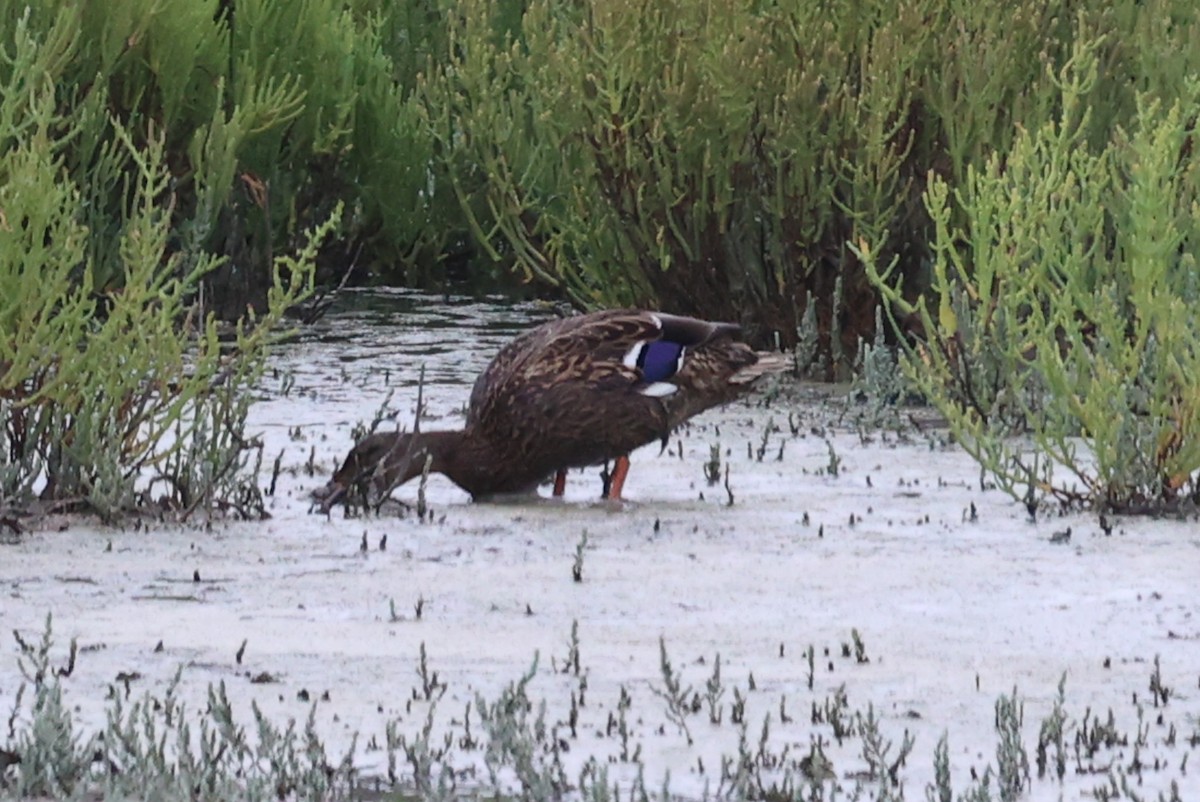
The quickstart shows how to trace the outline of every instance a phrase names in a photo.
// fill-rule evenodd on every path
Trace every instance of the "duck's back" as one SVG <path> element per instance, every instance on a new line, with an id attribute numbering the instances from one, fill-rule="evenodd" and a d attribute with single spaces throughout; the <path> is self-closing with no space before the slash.
<path id="1" fill-rule="evenodd" d="M 648 443 L 665 439 L 673 428 L 696 413 L 742 394 L 756 375 L 753 366 L 765 355 L 734 339 L 738 326 L 639 310 L 611 310 L 546 322 L 515 339 L 503 348 L 474 383 L 466 424 L 474 436 L 492 443 L 495 451 L 505 453 L 514 470 L 542 473 L 614 459 Z"/>
<path id="2" fill-rule="evenodd" d="M 650 314 L 624 310 L 610 310 L 551 321 L 526 332 L 502 348 L 476 381 L 471 395 L 467 427 L 519 455 L 535 471 L 552 471 L 562 467 L 592 464 L 618 456 L 669 432 L 668 416 L 660 400 L 632 392 L 641 374 L 637 367 L 626 364 L 625 358 L 631 343 L 656 337 L 658 333 Z"/>

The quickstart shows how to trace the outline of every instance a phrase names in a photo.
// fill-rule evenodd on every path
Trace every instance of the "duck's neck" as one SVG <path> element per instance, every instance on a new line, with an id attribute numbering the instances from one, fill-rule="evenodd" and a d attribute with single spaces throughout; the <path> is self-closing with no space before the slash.
<path id="1" fill-rule="evenodd" d="M 428 461 L 430 472 L 443 474 L 474 497 L 484 496 L 491 493 L 500 467 L 495 464 L 495 456 L 477 439 L 464 430 L 418 432 L 412 436 L 412 460 L 401 483 L 422 474 Z"/>

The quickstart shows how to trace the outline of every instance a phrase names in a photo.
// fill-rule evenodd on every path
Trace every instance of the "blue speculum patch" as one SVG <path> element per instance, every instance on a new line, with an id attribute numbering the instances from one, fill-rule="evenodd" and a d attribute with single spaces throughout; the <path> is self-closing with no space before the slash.
<path id="1" fill-rule="evenodd" d="M 661 340 L 648 343 L 643 349 L 638 359 L 638 365 L 643 371 L 644 381 L 649 383 L 667 380 L 675 374 L 680 364 L 680 356 L 684 348 L 682 344 Z"/>

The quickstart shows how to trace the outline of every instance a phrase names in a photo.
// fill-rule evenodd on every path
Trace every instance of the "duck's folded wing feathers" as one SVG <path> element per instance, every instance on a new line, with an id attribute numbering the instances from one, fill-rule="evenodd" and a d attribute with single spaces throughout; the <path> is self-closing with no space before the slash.
<path id="1" fill-rule="evenodd" d="M 479 411 L 510 388 L 526 384 L 534 385 L 576 381 L 598 387 L 631 387 L 645 395 L 660 397 L 675 393 L 676 387 L 668 381 L 682 368 L 688 350 L 717 339 L 734 337 L 741 330 L 737 325 L 640 310 L 610 310 L 550 322 L 528 332 L 504 347 L 474 385 L 471 401 L 472 414 Z"/>

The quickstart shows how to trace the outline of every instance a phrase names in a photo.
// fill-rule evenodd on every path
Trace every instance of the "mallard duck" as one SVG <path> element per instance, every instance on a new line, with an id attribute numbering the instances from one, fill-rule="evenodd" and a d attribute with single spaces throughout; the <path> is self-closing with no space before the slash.
<path id="1" fill-rule="evenodd" d="M 370 434 L 355 445 L 328 485 L 314 494 L 326 512 L 353 486 L 383 494 L 428 470 L 448 477 L 477 500 L 498 495 L 530 492 L 555 475 L 554 495 L 561 495 L 567 469 L 615 461 L 606 496 L 619 500 L 629 467 L 628 454 L 639 446 L 666 439 L 673 429 L 700 412 L 735 399 L 763 375 L 785 371 L 792 362 L 783 354 L 756 351 L 738 339 L 739 326 L 642 310 L 610 310 L 553 320 L 528 331 L 502 348 L 474 384 L 463 430 Z"/>

